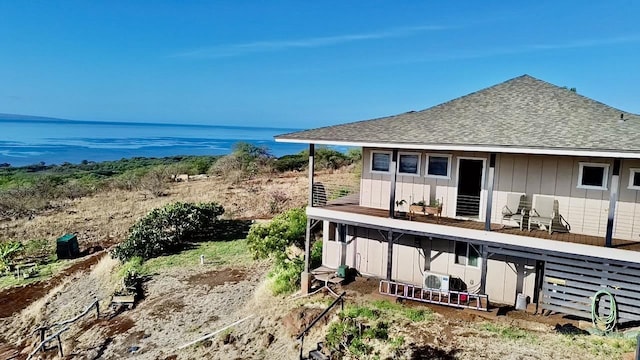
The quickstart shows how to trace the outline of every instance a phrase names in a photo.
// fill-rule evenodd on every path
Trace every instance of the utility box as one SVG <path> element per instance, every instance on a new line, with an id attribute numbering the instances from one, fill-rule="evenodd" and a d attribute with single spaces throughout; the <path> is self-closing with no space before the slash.
<path id="1" fill-rule="evenodd" d="M 65 234 L 57 239 L 56 244 L 56 252 L 58 259 L 70 259 L 78 257 L 80 253 L 76 234 Z"/>
<path id="2" fill-rule="evenodd" d="M 341 278 L 346 278 L 348 268 L 349 267 L 345 265 L 341 265 L 337 268 L 336 275 Z"/>

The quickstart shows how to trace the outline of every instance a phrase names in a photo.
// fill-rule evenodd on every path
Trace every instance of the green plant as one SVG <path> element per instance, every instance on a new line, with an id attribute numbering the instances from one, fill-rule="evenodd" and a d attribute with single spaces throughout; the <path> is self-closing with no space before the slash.
<path id="1" fill-rule="evenodd" d="M 387 300 L 376 300 L 371 303 L 374 307 L 387 313 L 387 315 L 398 314 L 413 322 L 419 322 L 429 320 L 433 320 L 434 316 L 432 310 L 425 308 L 412 308 L 404 306 L 400 304 L 393 303 Z"/>
<path id="2" fill-rule="evenodd" d="M 292 155 L 286 155 L 279 158 L 274 161 L 273 164 L 274 169 L 279 172 L 292 171 L 301 171 L 305 169 L 308 165 L 308 157 L 306 157 L 301 154 L 296 154 Z"/>
<path id="3" fill-rule="evenodd" d="M 398 336 L 398 337 L 390 339 L 389 342 L 393 349 L 396 350 L 403 346 L 405 342 L 405 340 L 404 336 Z"/>
<path id="4" fill-rule="evenodd" d="M 367 339 L 371 339 L 386 340 L 388 339 L 388 335 L 389 323 L 382 321 L 378 321 L 375 325 L 364 330 L 362 336 Z"/>
<path id="5" fill-rule="evenodd" d="M 218 217 L 224 213 L 223 207 L 215 203 L 203 203 L 197 204 L 176 202 L 154 210 L 133 225 L 129 230 L 129 236 L 124 242 L 116 246 L 112 252 L 113 256 L 123 261 L 128 260 L 135 256 L 139 256 L 145 260 L 159 255 L 175 252 L 182 249 L 187 242 L 201 236 L 203 231 L 208 233 L 214 230 Z"/>
<path id="6" fill-rule="evenodd" d="M 300 285 L 300 275 L 304 268 L 304 261 L 302 257 L 296 257 L 290 258 L 287 254 L 287 247 L 293 246 L 302 247 L 306 230 L 306 215 L 304 209 L 292 209 L 277 216 L 269 224 L 253 224 L 247 236 L 247 243 L 254 258 L 274 258 L 275 264 L 270 276 L 274 279 L 271 290 L 276 294 L 290 293 Z M 321 261 L 321 243 L 315 246 L 310 261 Z"/>
<path id="7" fill-rule="evenodd" d="M 247 238 L 249 249 L 255 258 L 266 258 L 272 256 L 276 258 L 286 258 L 286 248 L 292 245 L 302 247 L 306 230 L 306 215 L 304 209 L 299 208 L 292 209 L 273 218 L 271 222 L 267 224 L 254 224 L 249 231 Z"/>
<path id="8" fill-rule="evenodd" d="M 4 242 L 0 242 L 0 273 L 4 273 L 10 271 L 12 259 L 20 253 L 24 249 L 24 245 L 22 243 L 15 241 L 6 241 Z"/>
<path id="9" fill-rule="evenodd" d="M 50 240 L 44 239 L 32 239 L 27 241 L 24 245 L 24 255 L 27 259 L 34 260 L 41 262 L 46 262 L 51 260 L 51 258 L 54 254 L 54 248 Z"/>
<path id="10" fill-rule="evenodd" d="M 304 269 L 304 263 L 301 257 L 289 260 L 285 260 L 278 262 L 274 265 L 274 269 L 270 272 L 269 276 L 273 279 L 271 289 L 274 295 L 286 294 L 295 291 L 300 286 L 301 274 Z"/>
<path id="11" fill-rule="evenodd" d="M 498 335 L 503 338 L 511 340 L 515 340 L 525 338 L 529 336 L 529 333 L 519 328 L 511 326 L 498 325 L 490 322 L 486 322 L 481 325 L 481 329 Z"/>
<path id="12" fill-rule="evenodd" d="M 319 239 L 314 242 L 311 246 L 310 257 L 310 267 L 315 268 L 322 265 L 322 253 L 323 243 L 321 239 Z"/>
<path id="13" fill-rule="evenodd" d="M 380 317 L 380 311 L 364 306 L 357 305 L 349 306 L 340 314 L 344 317 L 354 319 L 358 318 L 377 319 Z"/>

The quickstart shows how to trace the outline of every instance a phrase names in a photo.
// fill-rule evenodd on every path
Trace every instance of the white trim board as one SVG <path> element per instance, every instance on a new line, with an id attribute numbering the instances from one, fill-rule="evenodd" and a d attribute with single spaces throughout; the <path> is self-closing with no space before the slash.
<path id="1" fill-rule="evenodd" d="M 635 251 L 558 241 L 531 237 L 524 235 L 516 235 L 472 229 L 460 228 L 450 226 L 387 218 L 383 218 L 369 215 L 358 214 L 317 207 L 306 207 L 307 216 L 339 222 L 346 221 L 364 226 L 368 225 L 376 227 L 383 227 L 399 229 L 410 232 L 430 234 L 437 236 L 443 236 L 501 244 L 562 253 L 573 255 L 579 255 L 604 259 L 608 259 L 640 264 L 640 253 Z"/>
<path id="2" fill-rule="evenodd" d="M 552 148 L 531 148 L 504 146 L 480 145 L 445 145 L 423 144 L 385 143 L 366 142 L 358 141 L 354 142 L 346 141 L 315 140 L 311 139 L 294 139 L 280 138 L 276 137 L 275 142 L 328 145 L 343 146 L 380 148 L 395 149 L 404 149 L 444 151 L 461 151 L 484 152 L 507 153 L 527 154 L 550 155 L 560 155 L 586 157 L 625 158 L 632 159 L 640 159 L 640 152 L 628 152 L 612 150 L 556 149 Z"/>

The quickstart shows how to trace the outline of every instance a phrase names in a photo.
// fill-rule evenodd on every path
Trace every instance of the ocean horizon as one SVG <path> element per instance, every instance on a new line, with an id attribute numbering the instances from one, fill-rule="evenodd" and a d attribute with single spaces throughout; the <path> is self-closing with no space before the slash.
<path id="1" fill-rule="evenodd" d="M 56 119 L 6 119 L 0 119 L 0 163 L 7 163 L 17 167 L 43 162 L 47 164 L 78 163 L 84 161 L 104 161 L 135 157 L 161 157 L 181 155 L 223 155 L 230 152 L 234 144 L 241 141 L 267 147 L 273 155 L 278 156 L 297 153 L 307 148 L 305 144 L 276 143 L 273 136 L 299 130 L 294 128 L 252 127 L 217 125 L 92 121 Z"/>

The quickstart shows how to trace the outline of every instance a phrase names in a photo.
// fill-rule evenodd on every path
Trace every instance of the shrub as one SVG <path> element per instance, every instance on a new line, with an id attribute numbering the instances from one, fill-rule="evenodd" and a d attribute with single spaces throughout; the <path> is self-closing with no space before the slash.
<path id="1" fill-rule="evenodd" d="M 67 181 L 64 185 L 59 186 L 60 190 L 60 196 L 73 200 L 79 198 L 89 195 L 95 190 L 91 185 L 87 184 L 75 179 Z"/>
<path id="2" fill-rule="evenodd" d="M 12 259 L 16 256 L 22 251 L 24 247 L 22 243 L 15 241 L 5 241 L 0 243 L 0 274 L 9 271 L 10 269 Z"/>
<path id="3" fill-rule="evenodd" d="M 273 161 L 274 157 L 269 151 L 267 147 L 259 146 L 244 142 L 239 142 L 234 145 L 233 152 L 225 156 L 216 161 L 211 168 L 210 172 L 217 175 L 221 175 L 236 182 L 246 178 L 250 178 L 270 167 L 270 163 Z"/>
<path id="4" fill-rule="evenodd" d="M 275 258 L 274 268 L 270 274 L 273 279 L 272 290 L 275 295 L 291 292 L 299 286 L 301 273 L 304 269 L 304 260 L 302 256 L 291 258 L 287 255 L 287 248 L 292 246 L 302 247 L 306 230 L 306 215 L 304 209 L 292 209 L 277 216 L 269 224 L 254 224 L 251 228 L 247 237 L 248 246 L 254 258 Z M 318 256 L 317 246 L 314 255 Z M 319 254 L 321 261 L 321 243 Z"/>
<path id="5" fill-rule="evenodd" d="M 223 207 L 215 203 L 204 203 L 196 204 L 176 202 L 154 210 L 137 222 L 130 228 L 127 240 L 117 246 L 112 252 L 113 256 L 125 262 L 135 256 L 140 256 L 143 260 L 181 250 L 187 242 L 199 236 L 201 232 L 209 232 L 214 229 L 220 215 L 224 213 Z"/>
<path id="6" fill-rule="evenodd" d="M 319 239 L 314 242 L 311 246 L 310 257 L 310 264 L 311 268 L 315 268 L 321 266 L 322 264 L 322 255 L 323 243 L 321 239 Z"/>
<path id="7" fill-rule="evenodd" d="M 141 178 L 140 185 L 142 189 L 147 191 L 152 195 L 158 197 L 166 195 L 167 184 L 170 179 L 170 175 L 168 169 L 164 166 L 159 166 L 152 169 L 148 172 Z"/>
<path id="8" fill-rule="evenodd" d="M 303 246 L 306 229 L 306 215 L 303 208 L 292 209 L 273 218 L 271 222 L 267 224 L 254 224 L 251 228 L 247 237 L 249 248 L 255 258 L 266 258 L 272 256 L 277 258 L 282 256 L 286 257 L 286 250 L 288 246 L 294 245 L 299 247 Z"/>
<path id="9" fill-rule="evenodd" d="M 270 273 L 269 276 L 273 278 L 273 282 L 271 286 L 271 289 L 274 295 L 286 294 L 295 291 L 300 286 L 301 274 L 304 269 L 304 260 L 300 257 L 289 260 L 285 260 L 278 262 Z"/>
<path id="10" fill-rule="evenodd" d="M 294 171 L 301 171 L 305 169 L 308 165 L 308 157 L 303 156 L 303 154 L 297 154 L 293 155 L 286 155 L 279 158 L 274 161 L 273 164 L 274 169 L 279 172 Z"/>

